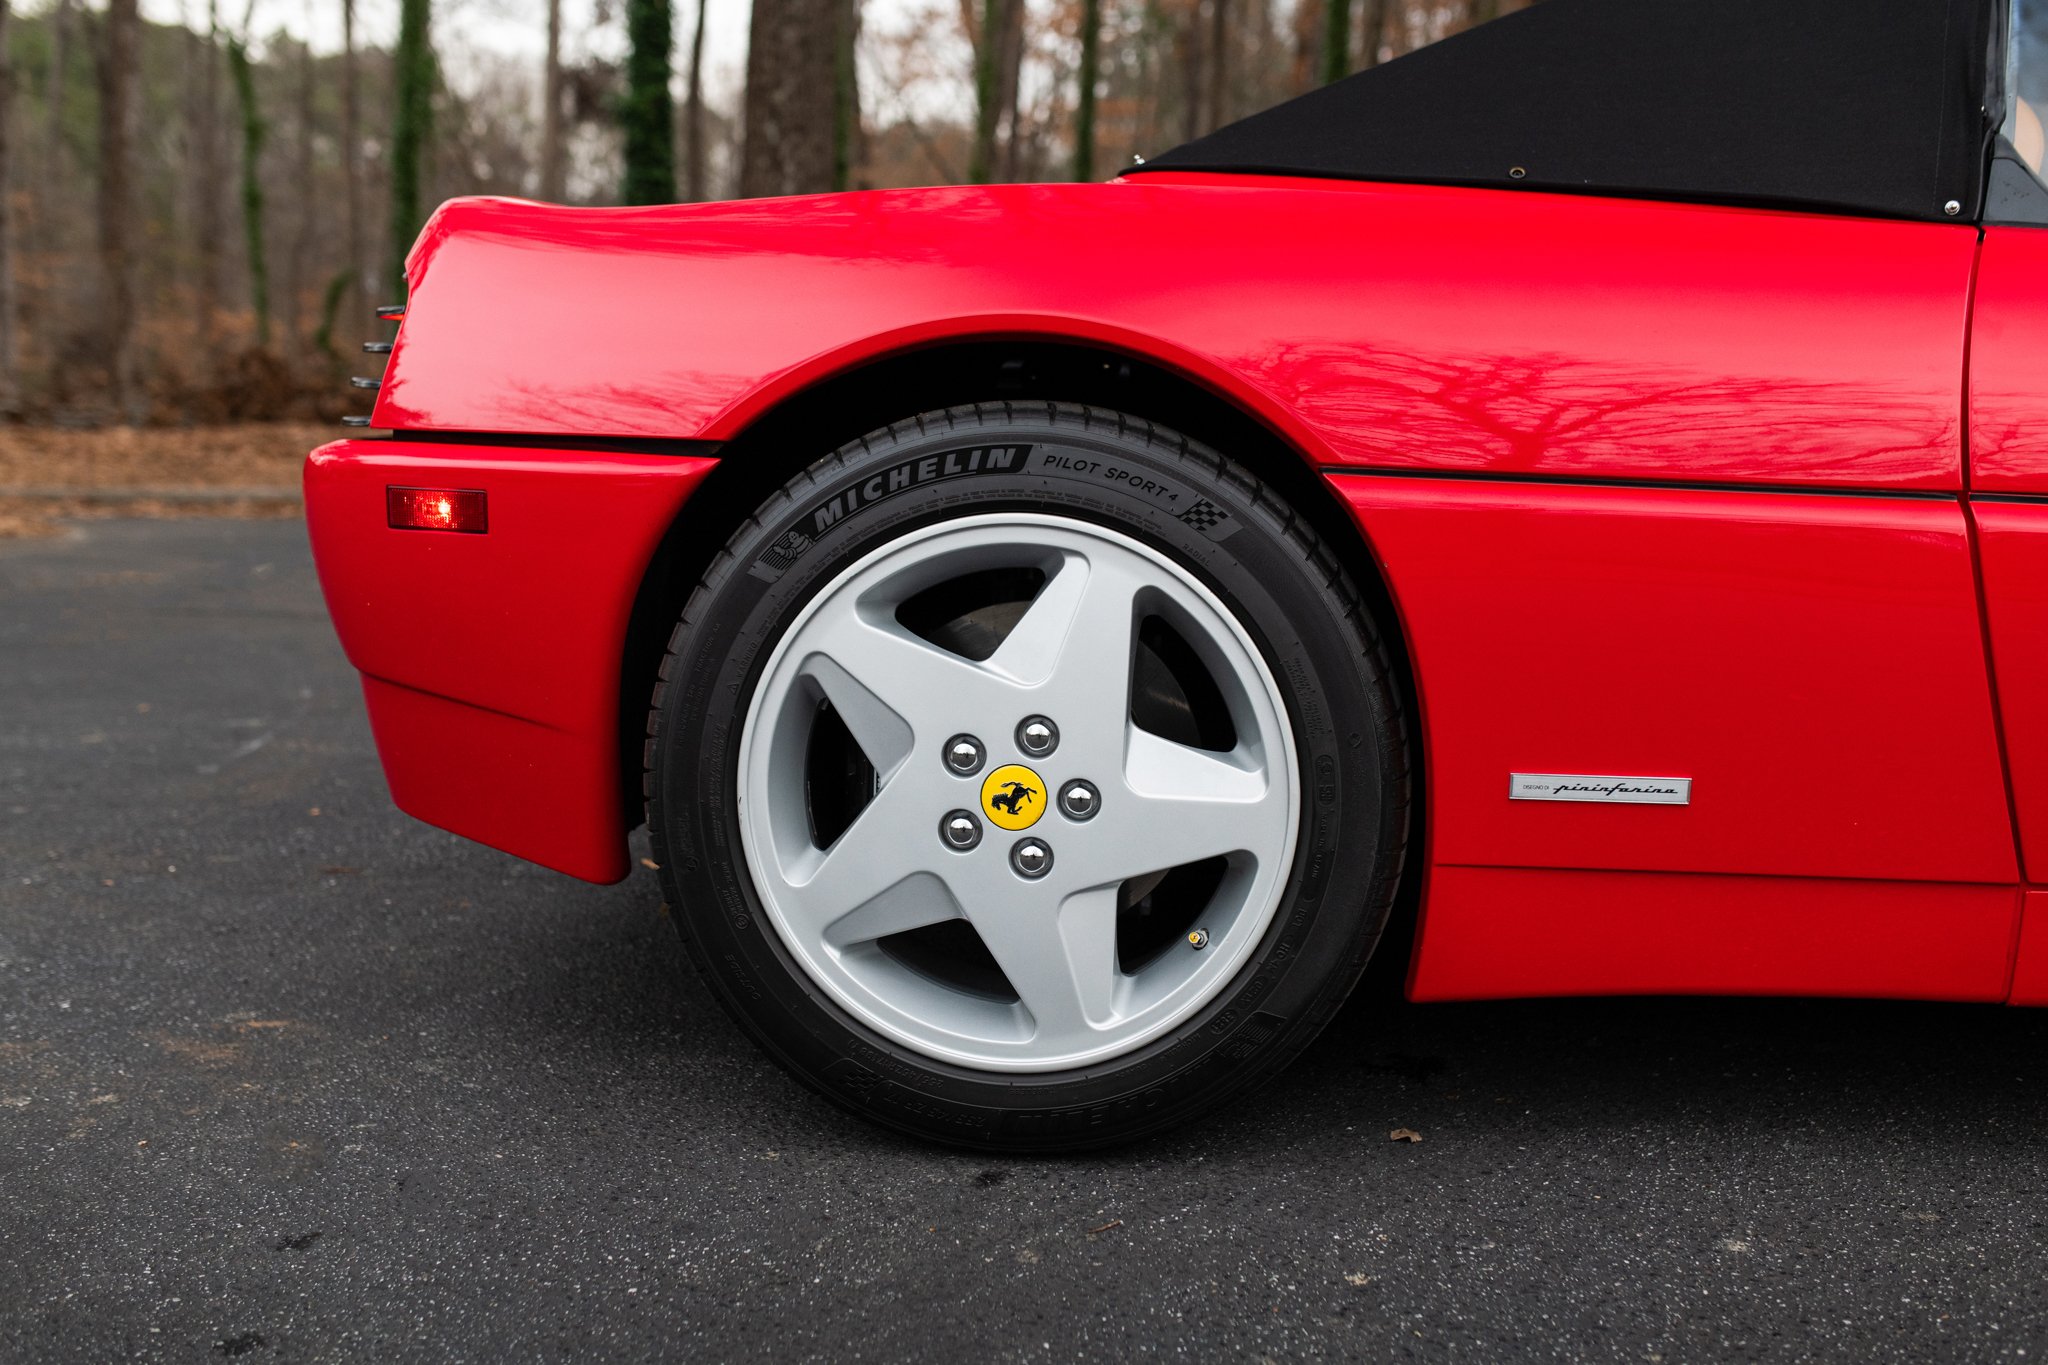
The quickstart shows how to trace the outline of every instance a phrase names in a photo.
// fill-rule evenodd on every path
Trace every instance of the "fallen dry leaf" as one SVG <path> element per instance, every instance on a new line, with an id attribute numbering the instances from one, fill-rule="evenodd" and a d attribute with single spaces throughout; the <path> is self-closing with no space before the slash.
<path id="1" fill-rule="evenodd" d="M 1122 1219 L 1113 1219 L 1101 1226 L 1087 1229 L 1091 1235 L 1103 1233 L 1122 1226 Z"/>
<path id="2" fill-rule="evenodd" d="M 1421 1143 L 1424 1139 L 1418 1131 L 1408 1128 L 1395 1128 L 1390 1133 L 1388 1138 L 1392 1141 L 1414 1143 Z"/>
<path id="3" fill-rule="evenodd" d="M 1363 1287 L 1371 1284 L 1374 1277 L 1363 1273 L 1347 1273 L 1344 1277 L 1345 1282 L 1349 1285 L 1356 1287 Z"/>
<path id="4" fill-rule="evenodd" d="M 644 857 L 639 859 L 640 864 L 652 870 L 659 870 L 660 865 L 652 859 Z"/>

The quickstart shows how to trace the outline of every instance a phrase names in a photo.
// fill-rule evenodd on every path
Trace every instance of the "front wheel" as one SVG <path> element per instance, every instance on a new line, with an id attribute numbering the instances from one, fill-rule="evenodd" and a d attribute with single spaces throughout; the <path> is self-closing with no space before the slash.
<path id="1" fill-rule="evenodd" d="M 929 1137 L 997 1150 L 1055 1150 L 1124 1141 L 1189 1119 L 1268 1077 L 1306 1045 L 1354 984 L 1384 924 L 1401 861 L 1408 809 L 1405 737 L 1383 650 L 1334 558 L 1249 475 L 1179 435 L 1114 413 L 1049 404 L 949 409 L 880 431 L 820 462 L 769 500 L 730 544 L 691 599 L 672 643 L 652 721 L 648 813 L 665 890 L 694 961 L 737 1020 L 794 1073 L 830 1097 L 881 1122 Z"/>

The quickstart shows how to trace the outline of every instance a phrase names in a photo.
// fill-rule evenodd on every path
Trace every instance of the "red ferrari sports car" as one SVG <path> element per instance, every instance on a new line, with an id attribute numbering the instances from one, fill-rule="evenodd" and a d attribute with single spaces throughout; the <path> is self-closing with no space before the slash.
<path id="1" fill-rule="evenodd" d="M 873 1120 L 945 1140 L 1016 1151 L 1102 1144 L 1161 1130 L 1244 1092 L 1302 1049 L 1350 991 L 1394 914 L 1413 918 L 1408 990 L 1417 1001 L 1592 993 L 1776 993 L 2048 1004 L 2048 745 L 2048 191 L 2042 179 L 2048 0 L 1552 0 L 1218 131 L 1101 184 L 942 188 L 644 209 L 572 210 L 494 199 L 445 204 L 409 258 L 409 296 L 365 432 L 312 453 L 305 488 L 316 561 L 398 804 L 421 819 L 580 878 L 619 880 L 643 810 L 666 901 L 699 969 L 742 1026 L 803 1081 Z"/>

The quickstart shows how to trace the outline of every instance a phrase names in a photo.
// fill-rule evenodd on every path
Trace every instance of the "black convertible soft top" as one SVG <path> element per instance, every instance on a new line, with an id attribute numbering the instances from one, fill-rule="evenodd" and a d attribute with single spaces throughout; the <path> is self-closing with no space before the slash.
<path id="1" fill-rule="evenodd" d="M 1158 157 L 1133 171 L 1220 171 L 1509 187 L 1778 206 L 1910 218 L 1976 217 L 1993 129 L 1992 49 L 2002 38 L 2004 0 L 1545 0 L 1537 4 L 1221 128 Z"/>

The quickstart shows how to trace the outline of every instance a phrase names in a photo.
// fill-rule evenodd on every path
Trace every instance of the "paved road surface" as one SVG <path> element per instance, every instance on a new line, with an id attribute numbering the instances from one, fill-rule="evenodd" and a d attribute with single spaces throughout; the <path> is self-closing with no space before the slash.
<path id="1" fill-rule="evenodd" d="M 584 886 L 412 823 L 387 805 L 354 686 L 325 620 L 298 523 L 95 523 L 72 541 L 0 547 L 0 1360 L 477 1360 L 651 1355 L 710 1360 L 1972 1360 L 2048 1358 L 2048 1014 L 1977 1008 L 1771 1002 L 1587 1002 L 1407 1008 L 1380 991 L 1352 1005 L 1300 1066 L 1219 1121 L 1132 1151 L 1077 1160 L 996 1160 L 919 1146 L 849 1120 L 764 1063 L 687 973 L 648 873 L 612 889 Z M 1393 1126 L 1419 1129 L 1422 1145 L 1389 1143 Z"/>

